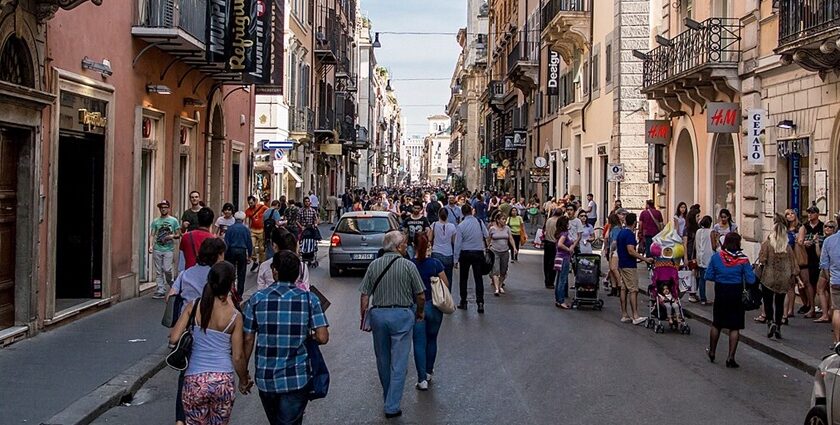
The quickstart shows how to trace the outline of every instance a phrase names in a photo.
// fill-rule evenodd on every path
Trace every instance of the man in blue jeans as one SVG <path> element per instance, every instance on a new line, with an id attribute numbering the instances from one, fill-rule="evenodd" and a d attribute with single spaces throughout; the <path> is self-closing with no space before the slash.
<path id="1" fill-rule="evenodd" d="M 400 405 L 405 383 L 413 330 L 415 322 L 424 320 L 425 297 L 424 293 L 425 289 L 416 266 L 409 260 L 402 258 L 406 255 L 407 247 L 405 235 L 398 231 L 391 231 L 384 236 L 383 243 L 384 254 L 370 264 L 360 286 L 360 316 L 363 325 L 366 320 L 365 316 L 369 314 L 368 322 L 373 335 L 374 348 L 379 378 L 383 389 L 384 411 L 386 418 L 394 418 L 402 415 Z"/>
<path id="2" fill-rule="evenodd" d="M 275 283 L 253 295 L 246 304 L 243 314 L 244 324 L 244 361 L 246 365 L 256 344 L 255 379 L 261 401 L 270 425 L 301 424 L 308 399 L 311 376 L 308 366 L 308 356 L 304 343 L 312 330 L 314 340 L 323 345 L 329 341 L 328 324 L 318 298 L 294 285 L 300 272 L 300 258 L 290 251 L 283 251 L 273 255 L 272 270 Z M 251 382 L 240 382 L 240 391 L 246 395 L 250 390 Z"/>

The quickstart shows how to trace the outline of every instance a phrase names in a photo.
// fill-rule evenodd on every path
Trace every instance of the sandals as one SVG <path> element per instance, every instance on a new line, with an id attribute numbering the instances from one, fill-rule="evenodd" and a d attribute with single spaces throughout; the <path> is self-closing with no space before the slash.
<path id="1" fill-rule="evenodd" d="M 559 303 L 555 302 L 555 306 L 558 308 L 566 310 L 568 310 L 572 308 L 564 303 Z"/>
<path id="2" fill-rule="evenodd" d="M 829 318 L 819 318 L 815 320 L 813 320 L 813 323 L 831 323 L 831 319 Z"/>
<path id="3" fill-rule="evenodd" d="M 767 322 L 767 318 L 763 314 L 754 318 L 753 320 L 758 323 L 766 324 Z"/>

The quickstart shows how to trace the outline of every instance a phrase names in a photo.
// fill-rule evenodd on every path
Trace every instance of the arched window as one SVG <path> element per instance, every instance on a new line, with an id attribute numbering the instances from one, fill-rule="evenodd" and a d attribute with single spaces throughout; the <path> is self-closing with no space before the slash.
<path id="1" fill-rule="evenodd" d="M 721 209 L 725 208 L 729 210 L 732 215 L 733 219 L 737 219 L 738 215 L 735 209 L 737 197 L 736 194 L 736 158 L 732 135 L 730 134 L 718 134 L 715 138 L 715 148 L 713 158 L 712 169 L 714 170 L 713 185 L 714 213 L 716 218 Z"/>
<path id="2" fill-rule="evenodd" d="M 32 67 L 31 55 L 25 43 L 15 35 L 11 35 L 5 42 L 0 53 L 0 80 L 18 85 L 34 88 L 35 84 L 34 73 Z"/>

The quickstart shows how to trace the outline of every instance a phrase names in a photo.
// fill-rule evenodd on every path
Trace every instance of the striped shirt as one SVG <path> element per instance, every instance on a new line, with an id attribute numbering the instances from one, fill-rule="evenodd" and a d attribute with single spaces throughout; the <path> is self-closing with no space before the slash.
<path id="1" fill-rule="evenodd" d="M 458 226 L 456 235 L 454 251 L 454 261 L 458 263 L 461 251 L 483 251 L 485 248 L 485 240 L 489 235 L 488 230 L 484 224 L 483 224 L 473 216 L 466 216 Z"/>
<path id="2" fill-rule="evenodd" d="M 380 306 L 410 306 L 414 304 L 416 295 L 424 292 L 424 286 L 416 266 L 409 260 L 402 258 L 397 252 L 386 252 L 382 257 L 373 261 L 368 268 L 358 290 L 363 294 L 371 296 L 371 305 L 375 307 Z M 395 257 L 398 258 L 382 278 L 374 294 L 372 294 L 374 284 L 379 277 Z"/>

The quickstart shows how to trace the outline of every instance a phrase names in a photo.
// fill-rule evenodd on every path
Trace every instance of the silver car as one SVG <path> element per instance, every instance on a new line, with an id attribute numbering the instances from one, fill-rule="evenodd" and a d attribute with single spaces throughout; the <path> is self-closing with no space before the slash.
<path id="1" fill-rule="evenodd" d="M 383 245 L 384 235 L 388 232 L 399 229 L 398 221 L 392 213 L 381 211 L 369 211 L 365 212 L 350 212 L 343 215 L 333 229 L 333 233 L 330 239 L 329 257 L 331 277 L 338 277 L 342 271 L 349 269 L 364 269 L 376 258 Z"/>
<path id="2" fill-rule="evenodd" d="M 813 391 L 811 401 L 811 408 L 808 413 L 805 420 L 805 425 L 819 425 L 840 424 L 840 378 L 840 347 L 835 347 L 835 353 L 825 357 L 818 367 L 815 374 Z M 838 396 L 838 400 L 834 400 L 835 392 Z"/>

